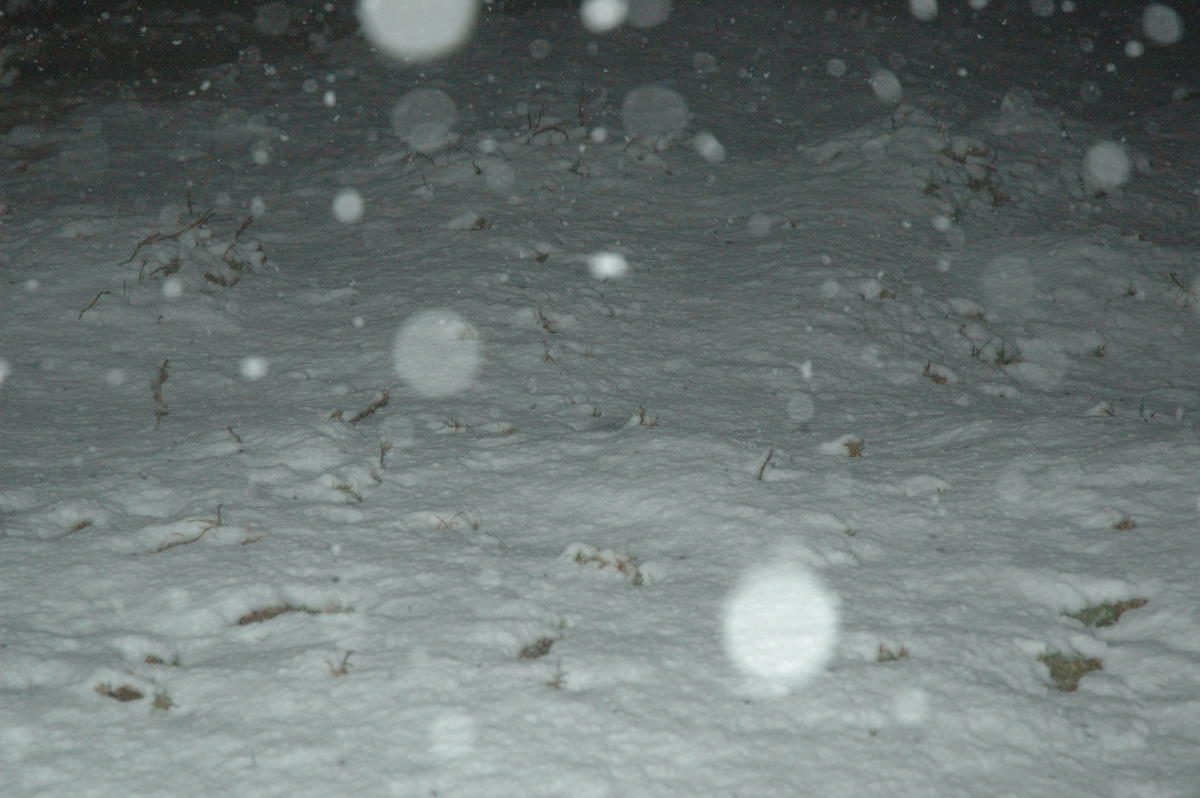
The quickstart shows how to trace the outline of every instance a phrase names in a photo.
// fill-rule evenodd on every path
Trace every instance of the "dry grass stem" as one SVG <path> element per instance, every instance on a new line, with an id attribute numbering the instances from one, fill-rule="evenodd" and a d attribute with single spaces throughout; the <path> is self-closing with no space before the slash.
<path id="1" fill-rule="evenodd" d="M 155 432 L 159 429 L 162 418 L 170 413 L 169 408 L 164 399 L 162 389 L 169 376 L 168 368 L 169 364 L 169 359 L 165 359 L 160 365 L 156 377 L 151 384 L 153 394 L 156 404 L 154 428 Z"/>
<path id="2" fill-rule="evenodd" d="M 81 319 L 84 314 L 95 306 L 99 300 L 101 296 L 111 294 L 111 290 L 103 290 L 98 292 L 91 302 L 78 313 L 77 320 Z"/>
<path id="3" fill-rule="evenodd" d="M 348 649 L 337 665 L 329 660 L 325 661 L 328 666 L 332 676 L 336 677 L 348 674 L 348 659 L 354 652 Z"/>
<path id="4" fill-rule="evenodd" d="M 145 695 L 130 685 L 124 685 L 114 688 L 105 682 L 94 687 L 96 693 L 109 697 L 121 702 L 129 702 L 139 700 Z"/>
<path id="5" fill-rule="evenodd" d="M 349 419 L 348 423 L 353 426 L 371 415 L 377 410 L 387 405 L 390 400 L 390 393 L 385 390 L 382 394 L 356 415 Z"/>
<path id="6" fill-rule="evenodd" d="M 144 247 L 157 242 L 176 239 L 183 234 L 191 230 L 204 224 L 211 219 L 213 212 L 210 208 L 186 226 L 173 233 L 156 233 L 152 234 L 138 243 L 133 252 L 127 260 L 117 265 L 125 265 L 132 262 L 136 257 L 140 250 Z"/>
<path id="7" fill-rule="evenodd" d="M 756 474 L 756 479 L 762 482 L 765 471 L 773 456 L 774 449 L 770 447 Z"/>

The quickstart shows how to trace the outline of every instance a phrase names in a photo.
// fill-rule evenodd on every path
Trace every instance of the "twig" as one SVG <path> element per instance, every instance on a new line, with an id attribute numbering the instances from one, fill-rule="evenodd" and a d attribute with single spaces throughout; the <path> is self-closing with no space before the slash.
<path id="1" fill-rule="evenodd" d="M 200 518 L 194 519 L 188 519 L 187 523 L 196 523 L 205 525 L 198 534 L 190 538 L 185 538 L 179 533 L 174 533 L 171 538 L 161 544 L 153 553 L 160 553 L 175 547 L 194 543 L 200 540 L 210 529 L 223 527 L 222 510 L 223 505 L 218 504 L 215 519 Z"/>
<path id="2" fill-rule="evenodd" d="M 167 381 L 169 375 L 168 370 L 169 359 L 164 359 L 159 367 L 156 379 L 152 381 L 151 386 L 156 404 L 154 430 L 159 430 L 161 420 L 165 415 L 169 414 L 169 408 L 164 399 L 162 391 L 163 384 Z"/>
<path id="3" fill-rule="evenodd" d="M 638 419 L 638 426 L 654 427 L 659 425 L 659 421 L 657 416 L 649 417 L 643 405 L 639 405 L 636 410 L 635 413 Z"/>
<path id="4" fill-rule="evenodd" d="M 566 674 L 561 665 L 561 661 L 560 659 L 556 665 L 554 677 L 545 683 L 547 686 L 557 690 L 563 689 L 565 682 L 565 678 Z"/>
<path id="5" fill-rule="evenodd" d="M 390 395 L 388 391 L 384 391 L 381 396 L 370 403 L 367 407 L 351 418 L 348 422 L 352 427 L 360 421 L 370 416 L 377 410 L 387 405 L 390 399 Z"/>
<path id="6" fill-rule="evenodd" d="M 464 515 L 464 511 L 458 511 L 448 519 L 444 519 L 440 516 L 433 514 L 433 517 L 437 519 L 438 523 L 436 527 L 436 531 L 446 531 L 453 528 L 458 518 Z"/>
<path id="7" fill-rule="evenodd" d="M 771 460 L 773 455 L 773 448 L 770 448 L 767 453 L 756 474 L 756 478 L 759 482 L 763 480 L 764 473 L 767 466 Z"/>
<path id="8" fill-rule="evenodd" d="M 1173 308 L 1181 308 L 1185 309 L 1191 307 L 1196 298 L 1196 291 L 1182 281 L 1177 273 L 1172 271 L 1169 275 L 1170 282 L 1175 288 L 1175 296 L 1172 302 Z"/>
<path id="9" fill-rule="evenodd" d="M 254 216 L 247 216 L 240 224 L 233 234 L 235 242 L 243 232 L 251 225 L 254 220 Z"/>
<path id="10" fill-rule="evenodd" d="M 85 313 L 96 305 L 101 296 L 111 294 L 111 290 L 103 290 L 98 292 L 91 302 L 78 313 L 77 320 L 81 319 Z"/>
<path id="11" fill-rule="evenodd" d="M 184 233 L 204 224 L 211 219 L 213 212 L 210 208 L 186 226 L 175 232 L 166 234 L 162 233 L 154 233 L 138 243 L 130 257 L 117 265 L 125 265 L 133 261 L 136 257 L 138 253 L 144 246 L 166 240 L 172 240 L 176 239 Z"/>
<path id="12" fill-rule="evenodd" d="M 563 136 L 566 141 L 570 141 L 570 136 L 561 126 L 554 124 L 546 125 L 542 125 L 542 120 L 545 110 L 544 104 L 540 109 L 535 120 L 530 110 L 526 112 L 526 120 L 527 128 L 530 132 L 525 141 L 526 145 L 530 144 L 537 135 L 545 133 L 557 132 Z"/>
<path id="13" fill-rule="evenodd" d="M 329 659 L 325 661 L 329 668 L 332 676 L 341 676 L 348 673 L 348 658 L 354 653 L 353 650 L 348 650 L 342 658 L 339 664 L 335 666 Z"/>
<path id="14" fill-rule="evenodd" d="M 529 144 L 540 134 L 551 134 L 556 132 L 563 136 L 565 141 L 570 141 L 570 135 L 558 125 L 547 125 L 549 126 L 540 127 L 531 132 L 525 143 Z"/>
<path id="15" fill-rule="evenodd" d="M 208 525 L 205 530 L 215 527 L 223 527 L 222 511 L 223 505 L 219 503 L 216 510 L 216 515 L 215 520 L 211 519 L 189 519 L 189 522 L 203 523 Z"/>
<path id="16" fill-rule="evenodd" d="M 185 538 L 179 533 L 173 533 L 172 538 L 162 543 L 155 549 L 154 553 L 161 553 L 175 547 L 192 544 L 200 540 L 213 527 L 206 527 L 193 537 L 189 538 Z"/>

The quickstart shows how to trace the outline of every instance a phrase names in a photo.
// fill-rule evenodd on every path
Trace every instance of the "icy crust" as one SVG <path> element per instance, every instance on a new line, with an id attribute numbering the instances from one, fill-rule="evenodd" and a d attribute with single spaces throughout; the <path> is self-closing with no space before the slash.
<path id="1" fill-rule="evenodd" d="M 352 40 L 327 51 L 329 63 L 230 64 L 181 88 L 182 103 L 105 96 L 37 98 L 57 109 L 3 130 L 0 242 L 0 795 L 135 795 L 596 795 L 1189 796 L 1195 785 L 1200 624 L 1195 590 L 1197 339 L 1195 200 L 1154 158 L 1196 154 L 1152 136 L 1130 139 L 1127 183 L 1099 191 L 1084 172 L 1090 147 L 1121 135 L 1031 92 L 1033 68 L 978 87 L 997 103 L 974 116 L 954 111 L 962 90 L 931 85 L 926 64 L 887 58 L 906 93 L 894 106 L 872 97 L 865 80 L 880 63 L 851 44 L 917 52 L 923 29 L 868 8 L 828 8 L 714 24 L 707 6 L 677 11 L 660 29 L 616 32 L 594 52 L 562 15 L 488 21 L 477 46 L 420 73 L 388 67 Z M 637 84 L 672 90 L 665 119 L 621 101 Z M 399 104 L 416 87 L 441 92 L 435 102 Z M 348 189 L 362 202 L 352 215 L 334 207 Z M 966 71 L 986 75 L 985 52 Z"/>

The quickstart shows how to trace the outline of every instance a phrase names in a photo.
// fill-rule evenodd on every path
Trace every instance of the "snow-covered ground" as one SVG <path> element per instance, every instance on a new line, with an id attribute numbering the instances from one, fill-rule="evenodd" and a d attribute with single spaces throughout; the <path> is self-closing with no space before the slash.
<path id="1" fill-rule="evenodd" d="M 46 36 L 46 19 L 10 4 L 0 99 L 0 794 L 7 796 L 790 796 L 919 798 L 1076 795 L 1157 798 L 1200 795 L 1200 201 L 1200 19 L 1180 0 L 1182 37 L 1171 43 L 1169 11 L 1128 2 L 813 2 L 640 3 L 634 20 L 606 33 L 588 32 L 575 8 L 490 10 L 455 55 L 408 66 L 373 51 L 344 5 L 91 16 Z M 77 64 L 54 59 L 73 41 L 93 49 Z"/>

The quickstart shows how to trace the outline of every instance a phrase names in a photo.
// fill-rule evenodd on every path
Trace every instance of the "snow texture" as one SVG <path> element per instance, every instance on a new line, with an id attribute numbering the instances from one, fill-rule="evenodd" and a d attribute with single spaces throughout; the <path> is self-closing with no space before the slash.
<path id="1" fill-rule="evenodd" d="M 385 4 L 126 4 L 105 13 L 9 0 L 0 59 L 0 796 L 790 796 L 1191 798 L 1200 783 L 1200 433 L 1200 155 L 1195 4 L 1094 2 L 632 2 L 585 26 L 577 3 L 509 0 L 421 21 L 447 35 L 448 54 L 376 43 L 357 28 Z"/>

